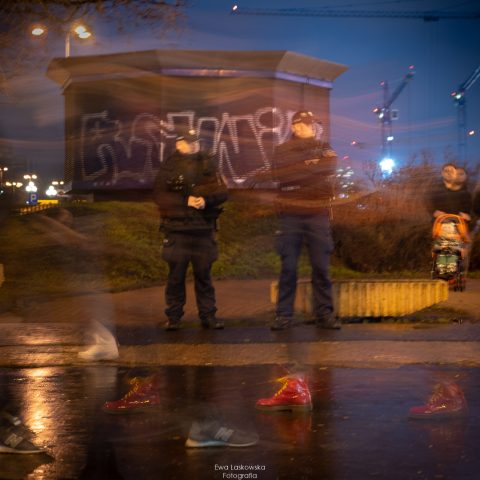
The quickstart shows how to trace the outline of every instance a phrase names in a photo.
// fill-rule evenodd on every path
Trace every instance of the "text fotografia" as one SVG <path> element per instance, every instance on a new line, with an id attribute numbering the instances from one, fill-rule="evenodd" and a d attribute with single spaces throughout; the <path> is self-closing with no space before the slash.
<path id="1" fill-rule="evenodd" d="M 244 464 L 232 465 L 223 465 L 215 464 L 214 468 L 216 472 L 217 471 L 222 471 L 223 473 L 222 478 L 227 479 L 243 480 L 250 479 L 257 479 L 258 477 L 256 472 L 265 471 L 266 469 L 265 465 L 248 465 Z"/>

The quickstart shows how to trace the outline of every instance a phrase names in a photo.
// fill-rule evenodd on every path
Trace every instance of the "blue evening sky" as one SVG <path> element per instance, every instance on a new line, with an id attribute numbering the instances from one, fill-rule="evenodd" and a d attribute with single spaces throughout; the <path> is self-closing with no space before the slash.
<path id="1" fill-rule="evenodd" d="M 235 2 L 224 0 L 196 0 L 187 11 L 187 23 L 179 33 L 162 40 L 156 39 L 146 30 L 121 35 L 108 33 L 108 28 L 98 20 L 93 22 L 97 40 L 91 45 L 73 44 L 72 55 L 87 55 L 158 48 L 258 50 L 288 50 L 347 65 L 349 69 L 335 81 L 331 97 L 332 144 L 339 154 L 359 160 L 380 158 L 381 149 L 380 125 L 371 110 L 382 102 L 381 80 L 388 80 L 392 92 L 412 65 L 417 72 L 393 106 L 399 110 L 399 119 L 393 124 L 395 139 L 393 149 L 395 157 L 400 163 L 424 150 L 432 151 L 436 162 L 442 162 L 446 147 L 457 153 L 457 125 L 456 110 L 450 95 L 480 64 L 480 20 L 443 20 L 427 23 L 420 19 L 385 18 L 381 19 L 230 15 L 230 9 Z M 20 78 L 9 84 L 10 103 L 6 104 L 3 96 L 0 117 L 0 136 L 10 139 L 17 153 L 26 159 L 28 168 L 37 170 L 46 176 L 57 177 L 63 176 L 63 98 L 59 87 L 46 79 L 42 70 Z M 442 11 L 480 11 L 479 1 L 445 0 L 388 1 L 336 0 L 238 0 L 238 5 L 246 7 L 317 7 L 330 6 L 335 9 Z M 480 162 L 480 79 L 467 93 L 468 127 L 477 131 L 477 135 L 468 139 L 468 156 L 470 163 Z M 349 146 L 354 139 L 364 144 L 361 149 Z M 63 44 L 51 56 L 61 56 Z"/>

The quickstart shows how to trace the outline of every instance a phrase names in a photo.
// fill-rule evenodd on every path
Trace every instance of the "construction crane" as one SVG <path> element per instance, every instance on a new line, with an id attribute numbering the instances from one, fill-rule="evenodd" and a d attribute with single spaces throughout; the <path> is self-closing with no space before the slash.
<path id="1" fill-rule="evenodd" d="M 459 86 L 457 90 L 451 93 L 451 95 L 457 108 L 458 148 L 458 153 L 459 159 L 463 162 L 465 162 L 467 158 L 467 136 L 470 132 L 467 132 L 466 107 L 466 102 L 465 95 L 468 89 L 477 81 L 480 76 L 480 66 L 478 66 L 463 83 Z"/>
<path id="2" fill-rule="evenodd" d="M 411 65 L 408 72 L 390 96 L 389 92 L 388 81 L 382 81 L 381 85 L 383 89 L 383 103 L 382 107 L 377 107 L 372 110 L 378 117 L 381 124 L 382 146 L 382 158 L 380 162 L 381 170 L 386 173 L 391 173 L 394 166 L 394 162 L 392 156 L 392 144 L 394 139 L 392 129 L 392 119 L 397 119 L 396 111 L 391 109 L 392 105 L 409 82 L 413 77 L 415 73 L 414 66 Z"/>
<path id="3" fill-rule="evenodd" d="M 241 7 L 235 3 L 231 10 L 231 14 L 242 15 L 282 16 L 312 17 L 355 18 L 385 18 L 408 19 L 421 19 L 426 22 L 436 22 L 442 20 L 480 20 L 480 10 L 475 11 L 455 12 L 436 11 L 432 10 L 426 11 L 413 10 L 409 11 L 395 10 L 361 10 L 337 9 L 328 7 L 314 8 L 304 8 L 300 7 L 290 8 L 255 8 Z M 384 90 L 384 106 L 374 110 L 380 117 L 382 128 L 382 149 L 383 157 L 381 161 L 386 169 L 392 164 L 391 153 L 391 142 L 393 138 L 391 134 L 391 127 L 392 113 L 389 108 L 415 73 L 412 69 L 392 95 L 389 102 L 387 81 L 382 83 Z M 465 108 L 464 92 L 460 94 L 461 88 L 458 92 L 454 92 L 454 98 L 459 94 L 458 103 L 459 127 L 459 145 L 466 145 Z M 478 68 L 470 78 L 475 77 L 469 86 L 479 77 Z M 460 141 L 461 131 L 464 136 Z"/>
<path id="4" fill-rule="evenodd" d="M 332 9 L 327 7 L 321 8 L 251 8 L 241 7 L 236 3 L 231 10 L 231 14 L 250 15 L 277 16 L 304 16 L 309 17 L 313 16 L 345 18 L 393 18 L 416 19 L 422 19 L 426 22 L 435 22 L 441 20 L 480 20 L 480 11 L 472 12 L 413 11 L 398 11 L 392 10 L 388 11 L 376 10 L 344 10 Z"/>

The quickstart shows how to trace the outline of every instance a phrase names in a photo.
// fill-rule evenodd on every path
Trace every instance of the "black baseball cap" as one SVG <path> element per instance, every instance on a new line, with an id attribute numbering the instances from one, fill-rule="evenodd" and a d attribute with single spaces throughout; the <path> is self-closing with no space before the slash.
<path id="1" fill-rule="evenodd" d="M 187 143 L 191 143 L 195 142 L 199 140 L 197 131 L 194 129 L 187 129 L 177 133 L 177 135 L 175 141 L 179 141 L 183 140 L 187 142 Z"/>
<path id="2" fill-rule="evenodd" d="M 311 111 L 301 110 L 302 111 L 297 111 L 293 116 L 291 120 L 292 125 L 300 122 L 311 125 L 311 124 L 316 123 L 320 120 L 315 116 Z"/>

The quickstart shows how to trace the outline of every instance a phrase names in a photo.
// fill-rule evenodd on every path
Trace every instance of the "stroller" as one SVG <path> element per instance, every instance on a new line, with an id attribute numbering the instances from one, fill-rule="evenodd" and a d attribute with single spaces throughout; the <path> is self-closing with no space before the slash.
<path id="1" fill-rule="evenodd" d="M 470 241 L 467 224 L 463 218 L 457 215 L 449 214 L 438 216 L 434 223 L 432 233 L 433 240 L 432 253 L 432 268 L 431 273 L 432 279 L 442 279 L 447 281 L 454 291 L 464 291 L 466 286 L 465 269 L 467 261 L 467 246 Z"/>

